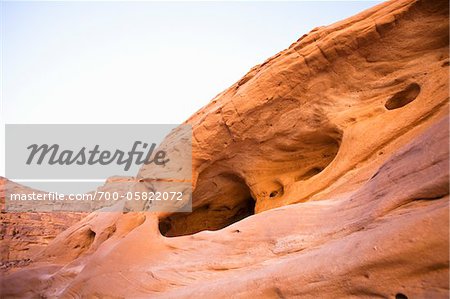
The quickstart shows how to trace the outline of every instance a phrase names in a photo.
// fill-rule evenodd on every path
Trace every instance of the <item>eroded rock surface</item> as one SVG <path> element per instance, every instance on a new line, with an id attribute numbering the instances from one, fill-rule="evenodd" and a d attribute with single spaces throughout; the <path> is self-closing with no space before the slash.
<path id="1" fill-rule="evenodd" d="M 448 60 L 448 3 L 444 1 L 419 1 L 407 0 L 384 3 L 348 19 L 326 27 L 316 28 L 283 51 L 254 68 L 242 79 L 219 95 L 187 121 L 193 128 L 193 212 L 173 214 L 95 212 L 57 236 L 26 268 L 10 273 L 2 279 L 3 297 L 102 297 L 221 298 L 237 297 L 368 298 L 449 298 L 449 219 Z M 151 169 L 143 167 L 137 179 L 150 177 Z M 176 134 L 167 138 L 176 141 Z"/>
<path id="2" fill-rule="evenodd" d="M 0 218 L 1 222 L 0 231 L 0 272 L 12 268 L 22 267 L 31 263 L 33 257 L 37 254 L 52 240 L 60 233 L 86 216 L 86 213 L 35 213 L 7 212 L 4 205 L 5 201 L 4 193 L 7 180 L 0 177 Z M 17 184 L 9 183 L 13 185 L 17 192 L 23 193 L 36 191 Z"/>

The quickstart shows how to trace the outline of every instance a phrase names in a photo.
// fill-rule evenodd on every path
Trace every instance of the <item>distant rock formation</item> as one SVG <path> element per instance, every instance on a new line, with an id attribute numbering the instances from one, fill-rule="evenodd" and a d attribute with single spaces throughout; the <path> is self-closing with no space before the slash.
<path id="1" fill-rule="evenodd" d="M 346 20 L 313 30 L 286 49 L 250 70 L 241 80 L 220 94 L 187 121 L 193 128 L 193 213 L 93 213 L 60 234 L 25 268 L 8 272 L 2 279 L 3 297 L 81 297 L 224 298 L 278 298 L 449 298 L 449 142 L 448 138 L 449 60 L 448 1 L 401 0 L 383 3 Z M 145 181 L 151 171 L 150 166 L 141 168 L 137 178 Z"/>
<path id="2" fill-rule="evenodd" d="M 5 188 L 7 180 L 0 177 L 0 206 L 1 204 L 0 217 L 1 222 L 0 231 L 0 272 L 7 269 L 25 266 L 32 262 L 31 258 L 37 254 L 53 239 L 60 233 L 86 216 L 86 213 L 37 213 L 7 212 L 5 205 Z M 7 183 L 12 185 L 16 191 L 25 193 L 35 191 L 26 187 L 10 182 Z"/>

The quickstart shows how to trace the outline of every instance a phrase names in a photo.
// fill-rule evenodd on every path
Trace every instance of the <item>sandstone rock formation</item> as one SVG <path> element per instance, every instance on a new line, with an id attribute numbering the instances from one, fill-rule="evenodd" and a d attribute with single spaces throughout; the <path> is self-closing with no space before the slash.
<path id="1" fill-rule="evenodd" d="M 31 258 L 37 254 L 53 239 L 60 233 L 86 216 L 86 213 L 37 213 L 7 212 L 4 205 L 5 201 L 4 190 L 7 180 L 0 177 L 0 218 L 1 222 L 0 231 L 0 271 L 14 267 L 27 265 L 31 262 Z M 15 183 L 7 182 L 12 185 L 18 193 L 32 192 L 33 190 Z"/>
<path id="2" fill-rule="evenodd" d="M 193 128 L 193 213 L 117 213 L 95 212 L 60 234 L 25 268 L 8 273 L 2 280 L 2 297 L 94 297 L 218 298 L 241 297 L 363 298 L 449 298 L 449 142 L 448 138 L 449 58 L 448 1 L 401 0 L 384 3 L 348 19 L 326 27 L 316 28 L 286 49 L 254 68 L 239 81 L 219 95 L 187 121 Z M 145 181 L 152 169 L 143 166 L 137 178 Z M 176 140 L 176 133 L 167 139 Z"/>

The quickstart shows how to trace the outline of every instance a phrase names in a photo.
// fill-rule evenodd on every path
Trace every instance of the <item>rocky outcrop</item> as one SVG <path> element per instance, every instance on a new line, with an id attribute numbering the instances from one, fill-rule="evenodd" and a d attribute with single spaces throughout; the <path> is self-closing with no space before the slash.
<path id="1" fill-rule="evenodd" d="M 249 213 L 253 205 L 258 212 L 290 204 L 323 198 L 322 194 L 339 187 L 351 190 L 354 179 L 359 182 L 367 177 L 370 168 L 377 167 L 395 149 L 406 143 L 437 119 L 447 114 L 448 90 L 448 9 L 445 1 L 394 1 L 374 8 L 342 22 L 326 27 L 315 29 L 285 50 L 252 69 L 247 75 L 187 121 L 193 126 L 194 213 L 175 215 L 164 220 L 170 236 L 187 234 L 206 229 L 219 229 Z M 365 168 L 369 170 L 364 177 L 360 170 Z"/>
<path id="2" fill-rule="evenodd" d="M 32 262 L 32 258 L 37 254 L 52 240 L 60 233 L 86 216 L 86 213 L 59 213 L 55 212 L 39 213 L 7 212 L 5 205 L 5 191 L 4 189 L 7 184 L 13 187 L 18 192 L 25 193 L 35 191 L 21 185 L 10 182 L 3 178 L 0 178 L 0 199 L 1 207 L 0 218 L 1 222 L 0 233 L 0 258 L 1 256 L 0 270 L 25 266 Z"/>
<path id="3" fill-rule="evenodd" d="M 341 22 L 325 27 L 316 28 L 283 51 L 254 68 L 243 78 L 218 96 L 186 122 L 193 126 L 193 213 L 143 213 L 95 212 L 59 235 L 26 268 L 7 274 L 2 281 L 3 296 L 102 297 L 226 298 L 232 297 L 371 298 L 449 298 L 448 127 L 448 68 L 449 64 L 448 3 L 444 1 L 424 1 L 405 0 L 384 3 Z M 152 169 L 143 166 L 137 180 L 149 179 Z M 167 138 L 176 141 L 176 132 Z"/>

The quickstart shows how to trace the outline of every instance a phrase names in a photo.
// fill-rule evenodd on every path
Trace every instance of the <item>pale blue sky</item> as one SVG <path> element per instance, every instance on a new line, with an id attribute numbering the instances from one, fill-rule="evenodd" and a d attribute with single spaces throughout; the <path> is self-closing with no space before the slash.
<path id="1" fill-rule="evenodd" d="M 287 47 L 301 36 L 315 27 L 330 24 L 355 14 L 380 2 L 369 1 L 295 2 L 12 2 L 1 2 L 2 32 L 2 106 L 1 123 L 180 123 L 211 100 L 214 96 L 238 80 L 252 67 Z M 3 162 L 0 166 L 0 176 L 3 172 Z"/>

